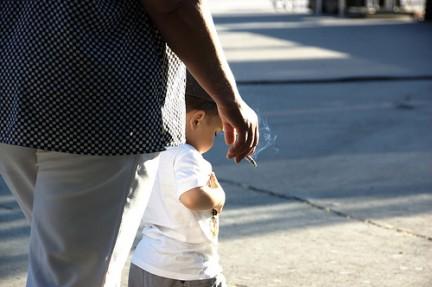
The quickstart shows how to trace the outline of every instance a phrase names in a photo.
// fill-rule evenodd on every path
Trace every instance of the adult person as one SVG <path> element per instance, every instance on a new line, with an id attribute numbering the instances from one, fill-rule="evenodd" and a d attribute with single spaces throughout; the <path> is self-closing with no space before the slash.
<path id="1" fill-rule="evenodd" d="M 118 284 L 121 270 L 135 235 L 144 205 L 152 186 L 158 162 L 158 152 L 184 141 L 184 86 L 185 68 L 182 61 L 217 104 L 225 132 L 225 139 L 228 146 L 227 157 L 239 161 L 253 152 L 258 142 L 258 126 L 256 114 L 241 98 L 218 41 L 212 19 L 205 2 L 198 0 L 143 0 L 47 1 L 18 0 L 0 1 L 0 172 L 31 224 L 27 286 L 33 287 L 68 286 L 114 286 Z"/>

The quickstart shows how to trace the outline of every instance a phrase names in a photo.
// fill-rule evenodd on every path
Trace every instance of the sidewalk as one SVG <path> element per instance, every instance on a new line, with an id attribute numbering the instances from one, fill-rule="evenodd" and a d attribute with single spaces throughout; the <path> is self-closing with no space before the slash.
<path id="1" fill-rule="evenodd" d="M 432 118 L 432 48 L 432 26 L 412 22 L 409 18 L 387 19 L 343 19 L 274 13 L 268 0 L 232 0 L 228 9 L 226 0 L 209 0 L 216 14 L 215 19 L 228 58 L 238 81 L 240 92 L 268 123 L 270 131 L 261 133 L 262 142 L 277 137 L 276 142 L 258 155 L 258 168 L 254 169 L 247 163 L 236 165 L 224 158 L 225 148 L 220 138 L 215 148 L 208 156 L 227 194 L 228 201 L 221 220 L 221 258 L 230 286 L 251 287 L 432 287 L 432 136 L 430 129 Z M 16 204 L 0 181 L 0 286 L 24 286 L 28 229 Z M 381 77 L 389 77 L 393 81 L 375 81 Z M 398 77 L 412 79 L 401 81 Z"/>
<path id="2" fill-rule="evenodd" d="M 215 164 L 216 172 L 223 182 L 228 195 L 228 203 L 223 216 L 221 251 L 226 273 L 230 283 L 236 286 L 321 287 L 333 286 L 422 287 L 432 286 L 432 199 L 432 137 L 429 132 L 432 118 L 432 68 L 428 59 L 432 59 L 432 31 L 429 25 L 418 24 L 407 18 L 381 19 L 344 19 L 275 13 L 266 10 L 246 12 L 237 7 L 237 12 L 219 11 L 215 18 L 226 53 L 240 86 L 241 93 L 269 124 L 271 131 L 268 137 L 278 137 L 275 145 L 259 155 L 257 170 L 246 164 L 236 166 L 222 159 L 224 148 L 222 142 L 209 157 Z M 380 79 L 394 79 L 394 81 L 374 81 Z"/>
<path id="3" fill-rule="evenodd" d="M 224 150 L 222 142 L 210 157 L 228 195 L 228 203 L 222 218 L 222 258 L 229 281 L 237 286 L 320 287 L 372 286 L 377 287 L 432 287 L 432 225 L 432 185 L 431 172 L 432 162 L 430 124 L 432 117 L 431 80 L 411 83 L 320 84 L 312 85 L 241 86 L 241 92 L 254 107 L 258 107 L 271 126 L 271 136 L 278 136 L 276 146 L 261 153 L 258 157 L 258 168 L 254 169 L 246 163 L 237 166 L 222 159 Z M 405 110 L 400 103 L 410 93 L 412 110 Z"/>
<path id="4" fill-rule="evenodd" d="M 418 23 L 407 17 L 388 19 L 342 19 L 330 17 L 319 17 L 308 15 L 292 15 L 281 13 L 250 13 L 240 14 L 215 15 L 215 21 L 218 25 L 218 30 L 232 68 L 239 82 L 259 82 L 274 81 L 278 82 L 328 80 L 351 78 L 396 77 L 411 77 L 432 76 L 430 61 L 432 54 L 432 41 L 430 25 Z"/>

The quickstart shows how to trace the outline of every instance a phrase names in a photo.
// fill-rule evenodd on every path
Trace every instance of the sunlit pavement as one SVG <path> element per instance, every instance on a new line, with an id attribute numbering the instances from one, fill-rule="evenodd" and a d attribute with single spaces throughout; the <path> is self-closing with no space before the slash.
<path id="1" fill-rule="evenodd" d="M 387 19 L 343 19 L 273 12 L 269 1 L 229 1 L 211 0 L 216 24 L 243 96 L 258 112 L 266 126 L 261 132 L 262 143 L 269 142 L 269 147 L 258 154 L 258 169 L 246 163 L 236 165 L 224 158 L 225 148 L 220 137 L 214 150 L 207 156 L 212 162 L 228 196 L 227 206 L 222 216 L 221 241 L 221 257 L 230 286 L 260 287 L 265 286 L 344 287 L 348 286 L 411 287 L 432 287 L 432 169 L 432 135 L 430 131 L 432 120 L 432 48 L 432 30 L 430 25 L 416 23 L 407 18 Z M 0 286 L 24 286 L 28 229 L 20 212 L 5 187 L 0 187 Z"/>
<path id="2" fill-rule="evenodd" d="M 257 169 L 246 163 L 236 166 L 223 158 L 224 148 L 222 142 L 209 157 L 215 164 L 217 174 L 222 181 L 228 196 L 228 203 L 222 218 L 222 257 L 227 275 L 232 283 L 247 286 L 415 286 L 431 287 L 432 227 L 431 136 L 429 132 L 432 114 L 431 95 L 432 85 L 431 81 L 396 82 L 294 85 L 241 86 L 241 92 L 269 124 L 270 133 L 263 131 L 262 139 L 277 137 L 275 144 L 259 154 Z"/>
<path id="3" fill-rule="evenodd" d="M 387 19 L 344 19 L 270 12 L 266 10 L 246 12 L 237 7 L 237 11 L 227 10 L 214 18 L 243 97 L 258 111 L 266 126 L 262 129 L 261 140 L 270 146 L 258 155 L 258 169 L 246 163 L 237 166 L 223 158 L 225 149 L 221 138 L 216 148 L 208 157 L 212 160 L 228 194 L 228 201 L 223 218 L 221 252 L 226 274 L 231 284 L 238 286 L 369 286 L 428 287 L 432 286 L 432 201 L 432 137 L 429 132 L 432 121 L 432 62 L 432 26 L 418 23 L 407 17 Z"/>

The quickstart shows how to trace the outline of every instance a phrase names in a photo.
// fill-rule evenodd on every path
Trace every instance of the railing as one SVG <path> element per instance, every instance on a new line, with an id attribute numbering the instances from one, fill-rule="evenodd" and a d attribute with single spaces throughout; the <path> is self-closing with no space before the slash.
<path id="1" fill-rule="evenodd" d="M 397 13 L 401 12 L 406 13 L 420 14 L 424 12 L 425 4 L 426 0 L 386 0 L 382 1 L 378 0 L 364 0 L 364 5 L 360 7 L 348 7 L 347 0 L 329 0 L 332 1 L 337 1 L 337 13 L 341 16 L 345 16 L 346 13 L 355 11 L 356 9 L 360 10 L 365 14 L 373 14 L 378 12 Z M 311 11 L 311 6 L 314 14 L 323 14 L 323 6 L 327 0 L 270 0 L 275 11 L 283 11 L 295 13 L 303 13 Z M 309 1 L 313 1 L 313 5 L 310 5 Z"/>

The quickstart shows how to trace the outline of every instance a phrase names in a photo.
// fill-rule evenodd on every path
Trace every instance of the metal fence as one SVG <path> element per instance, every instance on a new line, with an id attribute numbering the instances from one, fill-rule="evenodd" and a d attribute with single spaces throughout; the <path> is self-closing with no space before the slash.
<path id="1" fill-rule="evenodd" d="M 322 13 L 343 15 L 348 14 L 363 14 L 365 15 L 379 13 L 403 13 L 416 14 L 416 15 L 424 13 L 425 5 L 426 0 L 270 0 L 274 9 L 277 11 L 284 11 L 296 13 L 313 12 L 317 14 L 322 14 Z"/>

